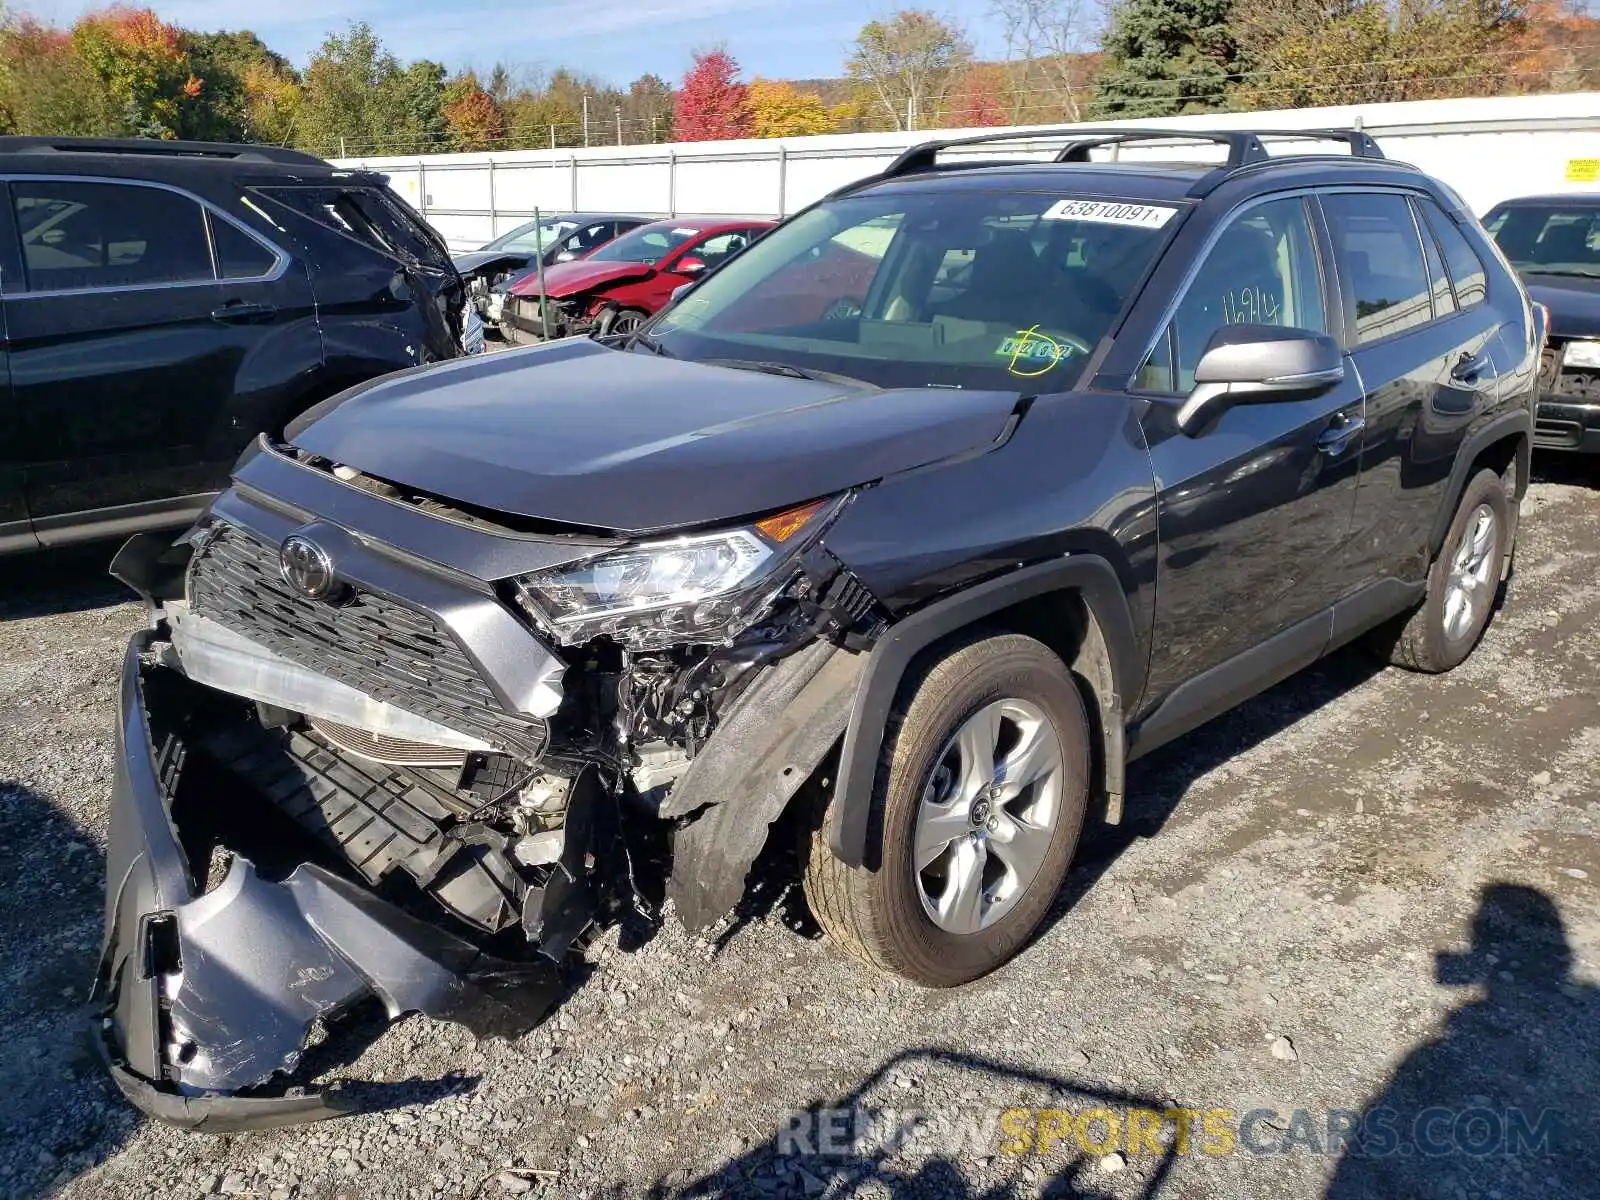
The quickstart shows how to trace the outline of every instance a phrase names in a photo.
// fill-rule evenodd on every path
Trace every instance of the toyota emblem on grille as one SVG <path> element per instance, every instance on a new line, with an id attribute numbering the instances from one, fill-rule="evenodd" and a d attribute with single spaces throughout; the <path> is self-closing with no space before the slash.
<path id="1" fill-rule="evenodd" d="M 285 582 L 302 596 L 314 600 L 326 600 L 334 594 L 338 586 L 331 558 L 325 550 L 309 538 L 296 534 L 285 539 L 280 548 L 280 571 Z"/>

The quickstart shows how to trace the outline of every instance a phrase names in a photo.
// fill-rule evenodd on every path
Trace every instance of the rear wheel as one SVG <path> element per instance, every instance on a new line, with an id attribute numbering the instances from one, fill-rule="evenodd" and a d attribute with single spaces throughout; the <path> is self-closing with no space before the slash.
<path id="1" fill-rule="evenodd" d="M 1508 501 L 1503 481 L 1496 472 L 1484 468 L 1469 481 L 1440 552 L 1430 570 L 1424 602 L 1396 634 L 1388 655 L 1393 663 L 1419 672 L 1442 673 L 1459 665 L 1475 648 L 1490 620 L 1497 596 L 1510 530 Z"/>
<path id="2" fill-rule="evenodd" d="M 1088 724 L 1077 687 L 1065 665 L 1042 642 L 1020 635 L 977 636 L 935 661 L 906 688 L 891 718 L 875 788 L 869 832 L 879 869 L 850 868 L 838 860 L 826 843 L 826 824 L 813 834 L 804 886 L 812 910 L 835 943 L 871 966 L 929 986 L 954 986 L 986 974 L 1012 957 L 1038 926 L 1059 890 L 1083 824 L 1090 768 Z"/>

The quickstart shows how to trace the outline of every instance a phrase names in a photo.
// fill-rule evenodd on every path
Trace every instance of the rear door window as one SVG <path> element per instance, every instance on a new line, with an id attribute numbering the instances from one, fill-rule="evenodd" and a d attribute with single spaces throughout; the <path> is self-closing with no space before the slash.
<path id="1" fill-rule="evenodd" d="M 1371 343 L 1433 320 L 1431 290 L 1419 234 L 1405 197 L 1398 193 L 1334 193 L 1323 196 L 1323 205 L 1332 230 L 1334 249 L 1349 292 L 1347 320 L 1359 344 Z"/>
<path id="2" fill-rule="evenodd" d="M 158 285 L 212 281 L 215 277 L 204 211 L 197 201 L 175 191 L 142 185 L 60 180 L 15 180 L 9 185 L 29 290 L 37 291 Z"/>

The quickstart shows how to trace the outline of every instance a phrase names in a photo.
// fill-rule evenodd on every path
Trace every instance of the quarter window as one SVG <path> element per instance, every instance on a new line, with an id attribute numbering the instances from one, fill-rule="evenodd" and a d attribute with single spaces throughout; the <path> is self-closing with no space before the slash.
<path id="1" fill-rule="evenodd" d="M 20 180 L 10 186 L 29 289 L 36 291 L 96 287 L 117 287 L 209 281 L 215 278 L 203 209 L 195 200 L 161 188 L 94 182 Z"/>
<path id="2" fill-rule="evenodd" d="M 223 279 L 249 279 L 264 276 L 271 272 L 277 261 L 276 254 L 228 220 L 212 214 L 210 220 L 219 273 Z"/>
<path id="3" fill-rule="evenodd" d="M 1486 300 L 1486 268 L 1481 258 L 1453 221 L 1429 200 L 1420 202 L 1427 221 L 1441 244 L 1460 307 L 1466 309 Z"/>
<path id="4" fill-rule="evenodd" d="M 1424 220 L 1420 226 L 1427 270 L 1431 281 L 1434 317 L 1441 318 L 1457 311 L 1457 304 L 1451 288 L 1451 283 L 1441 258 L 1437 242 L 1428 230 L 1427 224 Z"/>
<path id="5" fill-rule="evenodd" d="M 1358 343 L 1370 343 L 1433 320 L 1429 281 L 1419 235 L 1405 197 L 1394 193 L 1338 193 L 1325 196 L 1323 202 L 1332 230 L 1335 252 L 1348 283 L 1349 304 L 1354 308 L 1345 315 Z"/>
<path id="6" fill-rule="evenodd" d="M 1156 348 L 1139 375 L 1138 386 L 1148 390 L 1185 394 L 1193 388 L 1195 368 L 1214 334 L 1225 326 L 1237 324 L 1284 326 L 1325 333 L 1327 325 L 1317 258 L 1305 203 L 1298 197 L 1261 203 L 1242 214 L 1223 230 L 1203 261 Z"/>

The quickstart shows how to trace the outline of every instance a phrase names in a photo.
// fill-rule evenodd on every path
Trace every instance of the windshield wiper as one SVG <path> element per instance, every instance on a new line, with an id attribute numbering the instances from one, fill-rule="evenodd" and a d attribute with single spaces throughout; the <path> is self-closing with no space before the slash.
<path id="1" fill-rule="evenodd" d="M 641 346 L 650 352 L 656 355 L 669 358 L 674 357 L 663 345 L 649 335 L 641 331 L 633 334 L 629 338 L 627 344 L 630 348 L 636 345 Z"/>
<path id="2" fill-rule="evenodd" d="M 702 360 L 707 364 L 821 382 L 836 383 L 873 390 L 881 390 L 874 384 L 858 378 L 838 373 L 814 370 L 776 361 L 753 360 L 730 358 L 713 358 Z"/>

